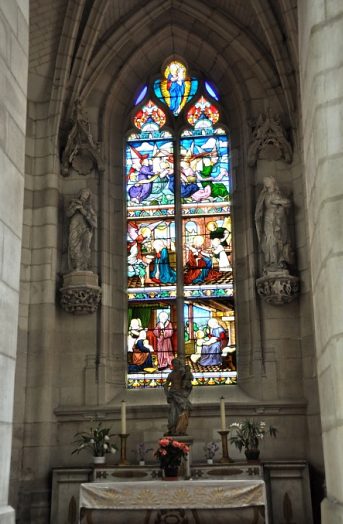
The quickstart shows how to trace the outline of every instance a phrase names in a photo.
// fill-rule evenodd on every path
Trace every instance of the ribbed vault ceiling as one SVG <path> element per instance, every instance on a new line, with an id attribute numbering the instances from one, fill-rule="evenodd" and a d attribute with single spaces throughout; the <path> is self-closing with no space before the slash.
<path id="1" fill-rule="evenodd" d="M 173 54 L 180 54 L 194 66 L 204 64 L 203 70 L 218 81 L 227 76 L 229 67 L 236 83 L 242 82 L 242 97 L 255 95 L 248 92 L 255 78 L 256 98 L 261 96 L 257 82 L 269 97 L 274 89 L 278 97 L 284 99 L 281 103 L 292 121 L 297 98 L 296 29 L 296 0 L 176 0 L 67 0 L 47 0 L 43 3 L 39 0 L 31 0 L 31 32 L 30 49 L 31 71 L 38 75 L 44 72 L 39 63 L 40 47 L 36 34 L 42 32 L 54 43 L 59 32 L 59 45 L 46 46 L 44 58 L 46 63 L 50 57 L 49 72 L 55 68 L 55 77 L 52 83 L 51 100 L 62 100 L 66 114 L 70 114 L 73 102 L 77 96 L 87 97 L 100 82 L 113 82 L 120 77 L 123 70 L 127 70 L 137 83 L 157 72 L 164 58 Z M 61 17 L 64 12 L 64 19 L 61 31 Z M 61 70 L 66 73 L 62 80 Z"/>

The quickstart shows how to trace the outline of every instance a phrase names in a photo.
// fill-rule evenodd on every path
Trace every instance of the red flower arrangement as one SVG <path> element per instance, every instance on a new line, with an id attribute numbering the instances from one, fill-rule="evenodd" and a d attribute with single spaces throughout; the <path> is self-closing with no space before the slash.
<path id="1" fill-rule="evenodd" d="M 159 448 L 153 453 L 159 459 L 161 468 L 174 468 L 180 466 L 181 462 L 181 459 L 186 457 L 189 452 L 189 448 L 186 444 L 173 439 L 172 437 L 165 437 L 159 440 Z"/>

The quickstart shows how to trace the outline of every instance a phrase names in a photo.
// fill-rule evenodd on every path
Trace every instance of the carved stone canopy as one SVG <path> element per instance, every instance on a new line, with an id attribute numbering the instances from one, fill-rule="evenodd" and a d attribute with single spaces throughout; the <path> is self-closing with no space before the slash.
<path id="1" fill-rule="evenodd" d="M 104 172 L 104 164 L 100 149 L 100 145 L 95 142 L 91 133 L 89 120 L 84 114 L 80 99 L 76 99 L 73 114 L 73 125 L 69 133 L 66 146 L 62 154 L 61 167 L 61 174 L 64 176 L 69 176 L 72 169 L 82 175 L 87 175 L 95 168 L 100 172 Z"/>
<path id="2" fill-rule="evenodd" d="M 80 315 L 94 313 L 97 309 L 101 300 L 101 289 L 98 285 L 98 275 L 90 271 L 74 271 L 63 276 L 63 286 L 60 290 L 60 302 L 63 309 L 69 313 Z"/>
<path id="3" fill-rule="evenodd" d="M 291 145 L 287 139 L 285 131 L 281 123 L 280 117 L 277 115 L 272 115 L 270 110 L 265 114 L 260 114 L 257 119 L 250 121 L 250 124 L 252 128 L 252 139 L 248 151 L 248 166 L 253 167 L 256 163 L 257 159 L 277 160 L 281 159 L 290 164 L 292 160 L 292 149 Z"/>

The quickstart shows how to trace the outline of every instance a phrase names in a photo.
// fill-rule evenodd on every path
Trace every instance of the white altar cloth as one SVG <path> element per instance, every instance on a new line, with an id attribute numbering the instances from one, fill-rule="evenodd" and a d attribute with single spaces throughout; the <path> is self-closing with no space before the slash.
<path id="1" fill-rule="evenodd" d="M 80 509 L 84 508 L 108 510 L 119 510 L 166 509 L 170 508 L 206 510 L 211 509 L 240 508 L 266 506 L 266 493 L 264 480 L 193 480 L 164 481 L 160 480 L 147 482 L 119 482 L 85 483 L 80 486 Z"/>

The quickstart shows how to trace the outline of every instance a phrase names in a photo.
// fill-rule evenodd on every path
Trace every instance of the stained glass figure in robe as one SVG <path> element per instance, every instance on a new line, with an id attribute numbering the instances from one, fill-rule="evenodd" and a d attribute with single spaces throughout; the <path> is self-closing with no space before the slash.
<path id="1" fill-rule="evenodd" d="M 183 131 L 180 145 L 181 155 L 181 191 L 182 203 L 189 205 L 184 207 L 183 213 L 187 213 L 186 209 L 192 209 L 194 205 L 200 210 L 191 212 L 215 213 L 217 206 L 221 207 L 229 202 L 230 194 L 229 160 L 228 139 L 223 129 L 214 129 L 213 125 L 219 120 L 219 111 L 202 96 L 198 102 L 191 107 L 187 114 L 187 120 L 194 127 Z"/>
<path id="2" fill-rule="evenodd" d="M 194 297 L 195 291 L 199 292 L 198 286 L 201 285 L 202 289 L 201 293 L 204 293 L 204 285 L 207 285 L 207 296 L 221 296 L 224 292 L 227 297 L 228 293 L 232 294 L 233 290 L 232 285 L 232 255 L 231 232 L 231 221 L 229 216 L 218 215 L 216 216 L 195 216 L 190 219 L 183 219 L 184 270 L 184 283 L 186 287 L 186 292 L 191 291 Z"/>
<path id="3" fill-rule="evenodd" d="M 161 130 L 166 121 L 165 114 L 150 100 L 144 107 L 137 112 L 134 118 L 134 123 L 141 133 L 134 133 L 129 136 L 126 149 L 127 195 L 129 216 L 149 216 L 166 215 L 174 205 L 173 150 L 173 146 L 170 133 Z"/>
<path id="4" fill-rule="evenodd" d="M 234 383 L 236 379 L 236 362 L 235 358 L 236 346 L 234 324 L 234 302 L 232 296 L 231 298 L 214 302 L 208 299 L 187 301 L 184 307 L 185 325 L 185 344 L 186 362 L 190 363 L 194 379 L 194 385 L 216 385 Z"/>
<path id="5" fill-rule="evenodd" d="M 143 221 L 128 221 L 128 230 L 127 246 L 128 254 L 128 292 L 132 294 L 138 299 L 142 299 L 147 298 L 149 294 L 154 293 L 155 288 L 155 296 L 163 297 L 163 289 L 169 286 L 175 287 L 176 279 L 175 229 L 175 223 L 171 220 L 147 220 Z M 165 296 L 170 296 L 170 290 L 165 289 Z"/>
<path id="6" fill-rule="evenodd" d="M 154 90 L 156 95 L 162 102 L 166 104 L 175 116 L 179 115 L 182 109 L 189 100 L 193 97 L 196 92 L 198 87 L 198 80 L 193 78 L 188 78 L 185 65 L 176 60 L 169 63 L 166 67 L 163 74 L 163 79 L 156 80 L 154 84 Z"/>
<path id="7" fill-rule="evenodd" d="M 163 302 L 157 302 L 153 301 L 149 304 L 136 302 L 130 304 L 128 312 L 129 317 L 128 340 L 128 384 L 130 388 L 145 387 L 157 387 L 162 385 L 165 379 L 165 375 L 169 372 L 172 360 L 177 355 L 176 322 L 176 307 L 175 300 Z"/>

